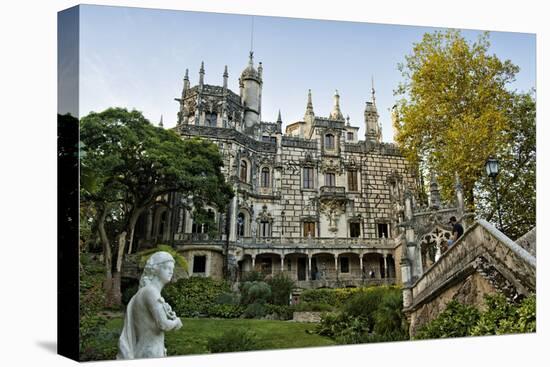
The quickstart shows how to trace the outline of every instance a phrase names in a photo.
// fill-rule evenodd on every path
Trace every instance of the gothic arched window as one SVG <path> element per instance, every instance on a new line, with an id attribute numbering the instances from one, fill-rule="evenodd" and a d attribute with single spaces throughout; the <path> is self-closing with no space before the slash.
<path id="1" fill-rule="evenodd" d="M 240 169 L 240 180 L 244 182 L 247 182 L 247 162 L 243 160 L 241 160 Z"/>
<path id="2" fill-rule="evenodd" d="M 268 167 L 263 167 L 261 173 L 261 187 L 270 187 L 270 171 Z"/>
<path id="3" fill-rule="evenodd" d="M 336 185 L 335 178 L 335 174 L 333 173 L 326 173 L 325 176 L 325 186 L 334 186 Z"/>
<path id="4" fill-rule="evenodd" d="M 325 137 L 325 149 L 334 149 L 335 143 L 335 138 L 333 134 L 326 134 Z"/>
<path id="5" fill-rule="evenodd" d="M 244 237 L 245 235 L 245 216 L 242 212 L 238 214 L 237 219 L 237 235 L 240 237 Z"/>

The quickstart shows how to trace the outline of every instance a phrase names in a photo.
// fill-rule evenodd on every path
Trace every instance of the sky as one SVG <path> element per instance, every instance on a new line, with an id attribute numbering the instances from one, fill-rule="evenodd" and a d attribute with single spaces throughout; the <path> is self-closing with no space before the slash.
<path id="1" fill-rule="evenodd" d="M 79 73 L 80 77 L 79 112 L 80 116 L 114 106 L 140 110 L 152 123 L 158 123 L 162 114 L 165 128 L 175 126 L 179 104 L 173 100 L 181 95 L 185 68 L 189 69 L 191 86 L 198 83 L 200 63 L 204 60 L 206 84 L 221 85 L 224 66 L 228 66 L 229 76 L 228 87 L 238 94 L 238 77 L 247 65 L 249 52 L 252 46 L 256 63 L 263 62 L 262 121 L 276 121 L 280 109 L 284 126 L 303 118 L 306 106 L 308 89 L 311 89 L 315 115 L 328 117 L 333 105 L 333 96 L 336 88 L 340 95 L 340 106 L 344 116 L 349 115 L 351 125 L 360 127 L 359 138 L 364 138 L 364 105 L 370 98 L 373 79 L 384 142 L 393 142 L 390 109 L 397 99 L 393 92 L 403 79 L 396 66 L 411 52 L 414 43 L 420 41 L 424 33 L 442 29 L 413 26 L 227 14 L 103 6 L 83 5 L 80 9 L 80 54 Z M 521 69 L 509 89 L 526 92 L 536 87 L 536 39 L 534 34 L 503 32 L 490 32 L 490 51 L 502 59 L 509 59 Z M 480 31 L 464 30 L 462 35 L 472 41 L 476 39 Z M 70 32 L 72 27 L 60 25 L 61 32 Z"/>

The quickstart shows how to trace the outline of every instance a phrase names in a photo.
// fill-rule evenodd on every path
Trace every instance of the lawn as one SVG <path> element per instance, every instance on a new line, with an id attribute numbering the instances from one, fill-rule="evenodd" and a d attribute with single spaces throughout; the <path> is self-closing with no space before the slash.
<path id="1" fill-rule="evenodd" d="M 200 319 L 190 318 L 182 319 L 183 323 L 182 329 L 166 333 L 165 343 L 169 355 L 181 355 L 210 353 L 207 346 L 208 338 L 218 336 L 227 330 L 244 329 L 253 332 L 264 349 L 298 348 L 307 347 L 335 345 L 333 339 L 306 332 L 315 330 L 315 323 L 300 323 L 285 321 L 250 319 L 210 319 L 206 318 Z M 119 334 L 122 327 L 122 319 L 118 318 L 108 321 L 105 331 Z"/>

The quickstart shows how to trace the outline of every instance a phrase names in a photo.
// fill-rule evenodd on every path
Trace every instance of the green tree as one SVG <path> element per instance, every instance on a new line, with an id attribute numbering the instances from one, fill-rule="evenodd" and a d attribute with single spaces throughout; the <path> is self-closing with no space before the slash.
<path id="1" fill-rule="evenodd" d="M 509 112 L 510 128 L 507 132 L 509 143 L 501 151 L 499 157 L 500 167 L 497 179 L 497 189 L 500 200 L 503 227 L 501 230 L 513 239 L 517 239 L 536 225 L 536 104 L 531 94 L 514 94 L 511 108 Z M 481 216 L 494 223 L 498 223 L 495 191 L 492 180 L 484 174 L 476 186 L 476 209 Z"/>
<path id="2" fill-rule="evenodd" d="M 474 42 L 469 42 L 456 30 L 424 34 L 421 42 L 414 44 L 412 53 L 405 57 L 405 62 L 398 66 L 404 79 L 394 93 L 402 97 L 397 106 L 396 139 L 406 157 L 421 173 L 436 172 L 444 197 L 448 199 L 452 197 L 455 173 L 459 175 L 464 188 L 467 205 L 473 209 L 475 184 L 484 174 L 484 164 L 489 156 L 498 155 L 510 142 L 510 124 L 509 112 L 512 102 L 511 93 L 505 88 L 514 78 L 519 69 L 508 60 L 502 61 L 494 55 L 489 55 L 489 36 L 486 32 Z"/>
<path id="3" fill-rule="evenodd" d="M 81 119 L 80 126 L 81 154 L 81 201 L 94 203 L 97 208 L 97 228 L 103 247 L 105 263 L 107 300 L 108 304 L 120 305 L 120 279 L 123 255 L 126 249 L 131 252 L 135 227 L 139 216 L 146 210 L 156 203 L 163 202 L 167 195 L 174 192 L 181 192 L 192 199 L 192 207 L 201 209 L 206 204 L 212 205 L 223 211 L 233 194 L 221 171 L 223 164 L 216 145 L 210 142 L 196 138 L 183 140 L 172 131 L 153 126 L 139 111 L 131 111 L 121 108 L 111 108 L 99 113 L 91 113 Z M 113 262 L 113 251 L 117 253 L 116 262 Z"/>

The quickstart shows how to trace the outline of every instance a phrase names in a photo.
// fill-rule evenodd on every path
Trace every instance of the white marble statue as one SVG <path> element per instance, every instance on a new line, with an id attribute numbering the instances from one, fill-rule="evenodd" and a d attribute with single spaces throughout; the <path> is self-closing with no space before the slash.
<path id="1" fill-rule="evenodd" d="M 172 278 L 175 262 L 172 256 L 166 252 L 160 251 L 153 254 L 147 261 L 140 282 L 140 288 L 128 304 L 125 316 L 123 329 L 119 341 L 119 352 L 116 359 L 152 358 L 166 356 L 166 350 L 164 344 L 164 331 L 181 329 L 182 323 L 170 306 L 161 296 L 161 290 Z"/>

